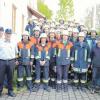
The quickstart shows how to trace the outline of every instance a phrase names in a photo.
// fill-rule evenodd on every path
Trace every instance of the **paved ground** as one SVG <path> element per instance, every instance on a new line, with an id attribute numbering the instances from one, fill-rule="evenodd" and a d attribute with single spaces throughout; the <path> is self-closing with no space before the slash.
<path id="1" fill-rule="evenodd" d="M 66 93 L 62 91 L 59 93 L 58 94 L 55 90 L 51 89 L 51 92 L 47 92 L 45 91 L 41 88 L 37 93 L 35 92 L 30 93 L 27 91 L 20 93 L 19 92 L 15 98 L 14 98 L 6 96 L 8 95 L 3 94 L 3 95 L 0 99 L 1 100 L 100 100 L 100 95 L 98 94 L 91 94 L 89 90 L 86 89 L 83 91 L 79 89 L 75 89 L 75 87 L 69 86 L 68 87 L 68 92 L 66 92 Z"/>

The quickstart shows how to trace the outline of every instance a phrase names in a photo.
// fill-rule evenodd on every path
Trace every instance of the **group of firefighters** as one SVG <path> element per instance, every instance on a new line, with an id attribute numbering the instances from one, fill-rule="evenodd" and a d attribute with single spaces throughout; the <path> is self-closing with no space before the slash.
<path id="1" fill-rule="evenodd" d="M 100 72 L 99 74 L 100 66 L 100 59 L 99 61 L 100 55 L 100 37 L 96 35 L 98 34 L 97 33 L 95 29 L 91 29 L 89 34 L 87 28 L 82 24 L 77 23 L 79 22 L 71 21 L 70 20 L 66 23 L 62 19 L 58 22 L 43 20 L 42 18 L 37 20 L 30 18 L 28 24 L 25 29 L 25 32 L 22 33 L 22 38 L 20 42 L 17 45 L 18 50 L 16 60 L 15 58 L 17 73 L 17 86 L 19 90 L 26 84 L 27 85 L 27 89 L 31 92 L 37 92 L 40 88 L 41 83 L 43 83 L 43 89 L 49 92 L 50 92 L 50 86 L 58 92 L 62 90 L 67 93 L 68 89 L 69 79 L 73 83 L 74 83 L 75 87 L 80 88 L 78 87 L 83 88 L 88 81 L 92 81 L 92 84 L 91 89 L 93 94 L 98 89 L 99 91 L 100 81 Z M 0 33 L 2 31 L 3 31 L 1 27 Z M 24 73 L 26 77 L 24 79 Z M 10 28 L 9 30 L 8 28 L 8 34 L 9 32 Z M 92 74 L 92 79 L 91 77 Z M 12 96 L 14 95 L 9 95 Z"/>

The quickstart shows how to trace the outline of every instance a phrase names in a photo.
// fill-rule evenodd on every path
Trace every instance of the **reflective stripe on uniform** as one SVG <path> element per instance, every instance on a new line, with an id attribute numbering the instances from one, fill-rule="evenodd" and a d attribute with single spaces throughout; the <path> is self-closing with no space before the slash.
<path id="1" fill-rule="evenodd" d="M 91 58 L 88 58 L 88 62 L 91 62 Z"/>
<path id="2" fill-rule="evenodd" d="M 35 83 L 40 83 L 40 80 L 35 80 Z"/>
<path id="3" fill-rule="evenodd" d="M 16 79 L 20 82 L 23 81 L 23 78 L 18 78 Z"/>
<path id="4" fill-rule="evenodd" d="M 79 51 L 75 50 L 75 61 L 77 61 L 77 58 L 78 52 Z"/>
<path id="5" fill-rule="evenodd" d="M 45 57 L 50 60 L 50 57 L 48 56 Z"/>
<path id="6" fill-rule="evenodd" d="M 57 84 L 61 84 L 63 82 L 61 80 L 57 80 Z"/>
<path id="7" fill-rule="evenodd" d="M 88 71 L 88 69 L 82 69 L 82 71 L 83 73 Z"/>
<path id="8" fill-rule="evenodd" d="M 58 51 L 58 58 L 60 56 L 61 50 L 60 48 Z"/>
<path id="9" fill-rule="evenodd" d="M 55 81 L 55 78 L 51 78 L 51 81 Z"/>
<path id="10" fill-rule="evenodd" d="M 68 83 L 68 80 L 63 80 L 63 83 Z"/>
<path id="11" fill-rule="evenodd" d="M 80 80 L 80 82 L 84 84 L 85 82 L 86 84 L 86 80 Z"/>
<path id="12" fill-rule="evenodd" d="M 84 61 L 87 61 L 87 49 L 85 49 L 85 54 Z"/>
<path id="13" fill-rule="evenodd" d="M 74 67 L 73 70 L 76 72 L 80 72 L 84 73 L 88 71 L 88 69 L 82 69 Z"/>
<path id="14" fill-rule="evenodd" d="M 50 81 L 43 79 L 44 84 L 45 83 L 48 83 Z"/>
<path id="15" fill-rule="evenodd" d="M 28 81 L 32 80 L 32 77 L 26 77 L 27 82 Z"/>
<path id="16" fill-rule="evenodd" d="M 28 49 L 28 57 L 30 57 L 31 56 L 30 51 L 30 49 Z"/>
<path id="17" fill-rule="evenodd" d="M 67 53 L 68 58 L 70 58 L 70 48 L 69 50 L 68 48 Z"/>
<path id="18" fill-rule="evenodd" d="M 38 56 L 34 57 L 37 59 L 41 58 L 41 51 L 39 51 L 38 54 Z"/>
<path id="19" fill-rule="evenodd" d="M 74 83 L 78 83 L 80 81 L 78 80 L 74 80 Z"/>
<path id="20" fill-rule="evenodd" d="M 74 61 L 74 57 L 71 57 L 70 60 L 73 61 Z"/>
<path id="21" fill-rule="evenodd" d="M 31 58 L 34 58 L 34 55 L 31 55 Z"/>

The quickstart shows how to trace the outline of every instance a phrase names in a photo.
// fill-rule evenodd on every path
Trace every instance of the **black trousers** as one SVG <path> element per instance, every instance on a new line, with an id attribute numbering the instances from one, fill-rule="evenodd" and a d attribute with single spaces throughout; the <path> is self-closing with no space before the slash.
<path id="1" fill-rule="evenodd" d="M 7 76 L 7 81 L 8 87 L 8 91 L 13 91 L 13 84 L 12 86 L 13 82 L 13 76 L 15 64 L 15 60 L 14 59 L 12 60 L 0 60 L 0 92 L 2 92 L 3 88 L 4 78 L 5 80 L 5 73 Z"/>

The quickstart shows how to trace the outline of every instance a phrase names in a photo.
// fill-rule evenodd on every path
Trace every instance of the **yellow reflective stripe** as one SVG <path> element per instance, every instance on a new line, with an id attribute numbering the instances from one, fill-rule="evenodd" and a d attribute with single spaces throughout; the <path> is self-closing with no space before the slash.
<path id="1" fill-rule="evenodd" d="M 20 82 L 23 81 L 23 78 L 18 78 L 16 79 Z"/>
<path id="2" fill-rule="evenodd" d="M 78 83 L 80 81 L 78 80 L 74 80 L 74 83 Z"/>
<path id="3" fill-rule="evenodd" d="M 86 80 L 80 80 L 81 83 L 86 83 Z"/>
<path id="4" fill-rule="evenodd" d="M 75 61 L 77 61 L 77 58 L 78 52 L 79 51 L 75 50 Z"/>
<path id="5" fill-rule="evenodd" d="M 28 81 L 32 80 L 32 77 L 27 77 L 26 80 Z"/>
<path id="6" fill-rule="evenodd" d="M 68 48 L 67 53 L 68 58 L 70 58 L 70 48 L 69 50 Z"/>
<path id="7" fill-rule="evenodd" d="M 86 62 L 87 58 L 87 49 L 85 49 L 85 55 L 84 59 Z"/>
<path id="8" fill-rule="evenodd" d="M 61 50 L 60 48 L 58 51 L 58 56 L 60 56 Z"/>
<path id="9" fill-rule="evenodd" d="M 48 83 L 48 80 L 43 80 L 44 83 Z"/>
<path id="10" fill-rule="evenodd" d="M 35 80 L 35 83 L 40 83 L 40 80 Z"/>

